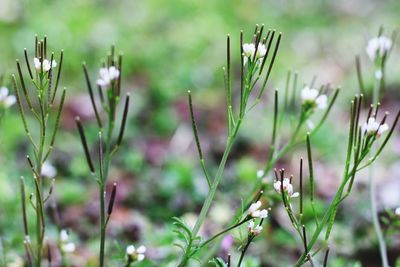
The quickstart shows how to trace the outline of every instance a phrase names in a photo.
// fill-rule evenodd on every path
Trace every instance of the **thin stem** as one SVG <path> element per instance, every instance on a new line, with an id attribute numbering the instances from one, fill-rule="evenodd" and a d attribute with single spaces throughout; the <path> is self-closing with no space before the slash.
<path id="1" fill-rule="evenodd" d="M 314 197 L 315 193 L 314 177 L 313 170 L 312 155 L 310 137 L 310 133 L 307 133 L 307 137 L 306 138 L 307 142 L 307 146 L 308 164 L 309 168 L 310 188 L 310 197 L 311 205 L 315 221 L 317 228 L 319 223 L 318 220 L 317 215 L 315 209 Z"/>
<path id="2" fill-rule="evenodd" d="M 249 236 L 246 244 L 241 253 L 237 267 L 240 267 L 244 258 L 245 254 L 247 251 L 254 237 L 253 236 Z"/>
<path id="3" fill-rule="evenodd" d="M 248 221 L 250 219 L 245 219 L 227 228 L 216 234 L 212 237 L 203 242 L 200 246 L 201 247 L 203 247 L 211 242 L 220 236 L 234 229 Z"/>
<path id="4" fill-rule="evenodd" d="M 374 170 L 372 164 L 369 169 L 368 180 L 369 193 L 370 203 L 371 208 L 372 220 L 376 234 L 378 239 L 380 255 L 383 267 L 389 267 L 389 265 L 386 244 L 384 238 L 379 220 L 376 201 L 376 186 L 373 178 L 374 174 Z M 383 78 L 379 79 L 375 76 L 375 84 L 373 94 L 373 105 L 378 104 L 379 100 L 379 96 L 382 89 L 383 81 L 382 83 Z M 383 66 L 381 66 L 380 70 L 383 77 Z M 373 150 L 376 151 L 376 146 L 374 146 Z"/>

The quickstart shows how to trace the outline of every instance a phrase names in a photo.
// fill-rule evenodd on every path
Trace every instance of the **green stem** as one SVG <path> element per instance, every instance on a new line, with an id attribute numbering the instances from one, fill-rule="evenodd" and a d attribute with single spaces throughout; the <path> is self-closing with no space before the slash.
<path id="1" fill-rule="evenodd" d="M 222 178 L 228 156 L 230 152 L 234 142 L 234 136 L 236 136 L 237 130 L 240 125 L 240 118 L 235 128 L 234 135 L 229 137 L 228 138 L 226 147 L 218 169 L 217 173 L 209 191 L 209 192 L 201 210 L 200 214 L 192 231 L 192 236 L 197 236 L 198 233 L 206 218 L 208 212 L 210 208 L 219 184 Z M 186 253 L 182 255 L 177 266 L 181 267 L 186 266 L 191 256 L 187 254 L 190 253 L 191 249 L 187 247 Z"/>
<path id="2" fill-rule="evenodd" d="M 212 237 L 205 241 L 199 246 L 202 247 L 203 247 L 211 242 L 220 236 L 234 229 L 239 226 L 248 221 L 249 220 L 245 220 L 247 219 L 240 221 L 240 222 L 233 225 L 227 228 L 216 234 Z"/>
<path id="3" fill-rule="evenodd" d="M 100 170 L 99 188 L 100 208 L 100 244 L 99 261 L 100 267 L 104 267 L 105 247 L 106 231 L 106 227 L 105 202 L 105 185 L 108 178 L 109 168 L 110 163 L 111 159 L 111 143 L 112 135 L 114 127 L 114 122 L 112 112 L 109 112 L 109 121 L 106 139 L 105 151 L 105 155 L 104 170 Z"/>
<path id="4" fill-rule="evenodd" d="M 249 237 L 247 242 L 241 253 L 239 261 L 237 266 L 240 267 L 243 260 L 246 252 L 248 249 L 250 245 L 252 240 L 253 240 L 253 237 Z"/>
<path id="5" fill-rule="evenodd" d="M 100 233 L 100 248 L 99 261 L 100 267 L 103 267 L 104 265 L 104 261 L 105 241 L 106 228 L 105 221 L 105 207 L 104 190 L 104 186 L 102 183 L 99 188 L 100 204 L 100 228 L 101 226 Z"/>
<path id="6" fill-rule="evenodd" d="M 374 170 L 372 164 L 369 168 L 368 180 L 369 194 L 373 225 L 378 239 L 380 255 L 383 267 L 389 267 L 387 252 L 386 244 L 384 238 L 379 220 L 376 201 L 376 185 L 373 179 L 373 174 Z M 382 73 L 381 79 L 375 78 L 375 84 L 373 94 L 373 104 L 376 105 L 379 101 L 379 96 L 383 82 L 382 83 L 383 77 L 383 67 L 378 68 Z M 374 145 L 374 152 L 376 148 Z"/>

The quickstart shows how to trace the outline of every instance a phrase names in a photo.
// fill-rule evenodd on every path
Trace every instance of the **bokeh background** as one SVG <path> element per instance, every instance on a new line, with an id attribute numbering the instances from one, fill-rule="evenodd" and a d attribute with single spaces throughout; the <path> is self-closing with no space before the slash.
<path id="1" fill-rule="evenodd" d="M 227 223 L 240 202 L 251 191 L 256 171 L 261 168 L 267 157 L 271 128 L 271 91 L 284 87 L 287 70 L 299 72 L 299 84 L 309 83 L 316 74 L 317 84 L 328 83 L 342 88 L 338 101 L 325 125 L 313 140 L 316 161 L 317 193 L 320 198 L 319 207 L 321 213 L 338 185 L 344 161 L 348 106 L 352 96 L 359 92 L 353 56 L 360 53 L 366 87 L 372 89 L 373 66 L 365 54 L 366 40 L 376 35 L 380 26 L 388 33 L 400 26 L 400 2 L 371 0 L 304 1 L 172 0 L 121 1 L 103 0 L 0 0 L 0 71 L 3 85 L 10 87 L 10 75 L 16 72 L 15 58 L 23 58 L 24 47 L 32 54 L 35 34 L 48 36 L 51 51 L 65 50 L 65 57 L 61 85 L 68 88 L 66 107 L 62 117 L 61 128 L 51 162 L 57 170 L 54 198 L 60 211 L 63 227 L 69 229 L 79 249 L 69 258 L 73 266 L 96 266 L 98 206 L 96 182 L 90 177 L 74 122 L 76 114 L 84 118 L 90 141 L 94 145 L 96 137 L 95 121 L 86 91 L 81 64 L 86 61 L 94 81 L 101 61 L 113 43 L 124 54 L 123 77 L 123 91 L 132 93 L 132 101 L 124 144 L 111 169 L 110 181 L 119 183 L 116 208 L 110 223 L 108 245 L 113 266 L 119 266 L 123 260 L 124 247 L 128 244 L 145 244 L 148 248 L 148 259 L 142 266 L 172 266 L 179 251 L 171 246 L 174 240 L 171 223 L 171 216 L 182 216 L 190 223 L 201 208 L 207 188 L 198 163 L 191 131 L 185 92 L 191 89 L 207 164 L 214 171 L 223 151 L 225 138 L 224 90 L 221 66 L 225 63 L 225 37 L 230 32 L 234 45 L 233 65 L 237 75 L 239 68 L 239 31 L 243 30 L 249 39 L 256 23 L 283 33 L 280 50 L 263 103 L 253 110 L 243 127 L 210 215 L 208 230 L 212 233 Z M 15 105 L 0 123 L 0 233 L 5 261 L 12 262 L 23 254 L 19 188 L 19 176 L 24 175 L 29 182 L 30 174 L 24 158 L 29 149 Z M 331 247 L 332 255 L 331 266 L 380 266 L 377 244 L 370 218 L 365 172 L 358 176 L 355 193 L 340 210 Z M 299 246 L 278 203 L 271 203 L 272 213 L 266 232 L 252 248 L 245 266 L 287 266 L 295 260 Z M 377 164 L 378 202 L 381 214 L 400 205 L 400 140 L 397 129 L 395 136 Z M 394 114 L 400 106 L 399 48 L 396 43 L 388 63 L 383 108 Z M 295 172 L 299 158 L 305 155 L 303 146 L 299 146 L 284 158 L 279 165 Z M 400 253 L 399 234 L 389 233 L 388 240 L 390 257 L 393 262 Z M 223 242 L 222 253 L 237 251 L 238 243 L 231 236 Z M 49 228 L 48 233 L 50 241 L 58 236 L 55 226 Z"/>

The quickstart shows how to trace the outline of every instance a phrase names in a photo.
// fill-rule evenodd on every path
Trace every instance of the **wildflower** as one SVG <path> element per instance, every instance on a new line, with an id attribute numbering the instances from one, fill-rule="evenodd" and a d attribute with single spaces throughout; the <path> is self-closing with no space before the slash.
<path id="1" fill-rule="evenodd" d="M 248 233 L 252 235 L 259 235 L 261 233 L 262 229 L 263 229 L 261 225 L 259 225 L 255 226 L 255 222 L 256 221 L 252 220 L 248 223 L 247 229 Z"/>
<path id="2" fill-rule="evenodd" d="M 112 66 L 108 68 L 101 68 L 99 71 L 99 80 L 98 78 L 97 83 L 100 87 L 104 88 L 108 88 L 110 86 L 111 82 L 118 79 L 120 74 L 120 71 L 114 66 Z"/>
<path id="3" fill-rule="evenodd" d="M 392 40 L 389 38 L 385 36 L 379 36 L 381 37 L 376 37 L 369 40 L 366 48 L 366 52 L 370 59 L 374 62 L 377 57 L 382 58 L 391 49 L 392 45 Z"/>
<path id="4" fill-rule="evenodd" d="M 255 218 L 261 218 L 263 219 L 268 217 L 268 210 L 264 209 L 260 210 L 261 205 L 262 205 L 261 201 L 257 201 L 257 202 L 251 204 L 248 210 L 248 214 Z"/>
<path id="5" fill-rule="evenodd" d="M 265 56 L 267 51 L 265 44 L 259 43 L 257 47 L 257 53 L 256 50 L 255 45 L 252 43 L 245 43 L 247 44 L 243 44 L 244 65 L 246 65 L 248 60 L 252 60 L 254 56 L 255 52 L 256 54 L 256 61 L 257 61 Z"/>
<path id="6" fill-rule="evenodd" d="M 327 96 L 323 94 L 321 95 L 320 95 L 318 90 L 307 86 L 306 86 L 302 89 L 301 94 L 301 98 L 303 105 L 305 105 L 312 108 L 316 107 L 319 109 L 326 109 L 327 107 Z"/>
<path id="7" fill-rule="evenodd" d="M 243 53 L 245 57 L 250 58 L 254 55 L 255 49 L 255 45 L 252 43 L 246 43 L 244 44 L 243 45 Z"/>
<path id="8" fill-rule="evenodd" d="M 257 178 L 261 178 L 264 177 L 265 172 L 262 170 L 258 170 L 257 173 Z"/>
<path id="9" fill-rule="evenodd" d="M 144 253 L 146 252 L 146 247 L 142 245 L 143 246 L 140 246 L 136 249 L 133 245 L 129 245 L 126 249 L 126 256 L 129 262 L 139 261 L 143 261 L 145 257 Z"/>
<path id="10" fill-rule="evenodd" d="M 4 87 L 1 87 L 0 90 L 0 106 L 7 108 L 13 105 L 16 101 L 16 97 L 13 95 L 9 95 L 9 91 L 8 88 Z"/>
<path id="11" fill-rule="evenodd" d="M 47 161 L 45 161 L 42 166 L 41 173 L 41 175 L 45 177 L 52 178 L 56 176 L 57 172 L 56 168 L 49 162 Z"/>
<path id="12" fill-rule="evenodd" d="M 381 125 L 382 124 L 378 123 L 374 117 L 370 117 L 363 125 L 362 127 L 362 131 L 367 135 L 373 135 L 377 134 L 378 138 L 380 136 L 389 129 L 389 126 L 385 123 Z"/>
<path id="13" fill-rule="evenodd" d="M 279 194 L 283 193 L 281 192 L 282 186 L 285 193 L 286 191 L 289 196 L 289 197 L 294 198 L 299 196 L 300 194 L 297 192 L 293 192 L 293 187 L 291 183 L 289 178 L 284 178 L 283 181 L 283 187 L 282 185 L 281 181 L 277 180 L 275 181 L 273 186 L 274 186 L 275 191 L 279 193 Z"/>
<path id="14" fill-rule="evenodd" d="M 75 245 L 73 242 L 69 242 L 69 237 L 68 232 L 64 229 L 63 228 L 60 232 L 60 244 L 61 250 L 65 253 L 71 253 L 75 251 Z"/>
<path id="15" fill-rule="evenodd" d="M 41 62 L 38 58 L 34 58 L 34 66 L 37 71 L 42 71 L 42 65 L 43 63 L 43 70 L 44 72 L 48 72 L 51 68 L 55 68 L 57 65 L 56 61 L 54 60 L 51 61 L 51 64 L 49 60 L 45 59 Z"/>
<path id="16" fill-rule="evenodd" d="M 395 214 L 396 216 L 400 216 L 400 207 L 399 207 L 395 209 Z"/>
<path id="17" fill-rule="evenodd" d="M 259 58 L 263 58 L 266 54 L 267 50 L 265 45 L 261 43 L 258 44 L 258 45 L 256 57 L 259 59 Z"/>

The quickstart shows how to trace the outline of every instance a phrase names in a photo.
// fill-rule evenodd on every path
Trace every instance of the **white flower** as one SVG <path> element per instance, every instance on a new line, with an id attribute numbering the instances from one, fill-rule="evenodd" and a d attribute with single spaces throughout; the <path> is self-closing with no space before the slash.
<path id="1" fill-rule="evenodd" d="M 46 59 L 44 59 L 43 62 L 43 71 L 46 72 L 50 70 L 51 68 L 55 68 L 57 65 L 56 61 L 54 59 L 50 64 L 50 61 Z M 34 58 L 34 66 L 37 71 L 41 71 L 42 69 L 42 64 L 38 58 Z"/>
<path id="2" fill-rule="evenodd" d="M 321 95 L 317 97 L 315 101 L 316 104 L 318 109 L 326 109 L 328 105 L 327 100 L 327 96 L 325 95 Z"/>
<path id="3" fill-rule="evenodd" d="M 63 242 L 68 242 L 69 238 L 68 232 L 64 229 L 63 228 L 60 232 L 60 241 Z"/>
<path id="4" fill-rule="evenodd" d="M 389 127 L 386 123 L 384 124 L 383 124 L 379 127 L 378 132 L 378 136 L 380 136 L 389 129 Z"/>
<path id="5" fill-rule="evenodd" d="M 267 51 L 265 44 L 259 43 L 257 48 L 257 52 L 256 53 L 256 48 L 254 44 L 252 43 L 246 43 L 242 45 L 243 50 L 244 62 L 243 60 L 244 65 L 246 65 L 248 61 L 253 59 L 255 52 L 256 54 L 256 61 L 257 61 L 265 56 Z"/>
<path id="6" fill-rule="evenodd" d="M 257 202 L 251 204 L 248 210 L 248 214 L 255 218 L 261 218 L 263 219 L 268 217 L 268 210 L 265 209 L 259 210 L 262 204 L 261 201 L 257 201 Z"/>
<path id="7" fill-rule="evenodd" d="M 254 211 L 251 215 L 253 216 L 251 217 L 258 218 L 264 219 L 268 217 L 268 210 L 264 209 L 260 210 L 258 210 Z"/>
<path id="8" fill-rule="evenodd" d="M 108 88 L 110 86 L 111 82 L 118 79 L 120 74 L 120 71 L 114 66 L 112 66 L 108 68 L 101 68 L 99 71 L 99 80 L 98 78 L 97 83 L 100 87 L 104 88 Z"/>
<path id="9" fill-rule="evenodd" d="M 70 253 L 74 252 L 76 248 L 74 243 L 73 242 L 69 242 L 69 236 L 67 230 L 63 229 L 60 232 L 60 244 L 61 250 L 65 253 Z"/>
<path id="10" fill-rule="evenodd" d="M 244 44 L 243 45 L 243 53 L 245 57 L 249 58 L 253 57 L 255 50 L 255 45 L 252 43 L 246 43 Z"/>
<path id="11" fill-rule="evenodd" d="M 56 169 L 50 162 L 47 161 L 46 160 L 42 166 L 41 173 L 42 176 L 50 178 L 54 178 L 57 174 L 57 170 Z"/>
<path id="12" fill-rule="evenodd" d="M 261 201 L 257 201 L 257 202 L 251 204 L 248 210 L 248 213 L 251 214 L 256 211 L 260 208 L 262 204 Z"/>
<path id="13" fill-rule="evenodd" d="M 144 246 L 140 246 L 136 249 L 133 245 L 129 245 L 126 249 L 126 255 L 128 259 L 128 261 L 143 261 L 145 257 L 144 253 L 146 252 L 146 247 Z"/>
<path id="14" fill-rule="evenodd" d="M 293 187 L 291 183 L 289 178 L 284 178 L 283 181 L 283 186 L 282 186 L 284 191 L 290 196 L 288 197 L 296 198 L 294 197 L 299 197 L 300 194 L 297 192 L 293 192 Z M 276 192 L 278 192 L 279 194 L 283 193 L 281 191 L 281 181 L 277 180 L 276 180 L 273 185 Z"/>
<path id="15" fill-rule="evenodd" d="M 306 86 L 302 89 L 301 94 L 301 99 L 303 104 L 307 104 L 312 106 L 316 106 L 319 109 L 326 109 L 327 107 L 327 96 L 325 95 L 319 95 L 319 91 L 316 89 Z"/>
<path id="16" fill-rule="evenodd" d="M 0 90 L 0 105 L 6 108 L 7 108 L 11 106 L 16 103 L 16 97 L 13 95 L 9 95 L 9 91 L 8 88 L 4 87 L 1 87 Z"/>
<path id="17" fill-rule="evenodd" d="M 267 51 L 266 46 L 264 44 L 260 43 L 258 45 L 256 57 L 259 58 L 261 58 L 265 56 Z"/>
<path id="18" fill-rule="evenodd" d="M 263 170 L 258 170 L 257 173 L 257 178 L 261 178 L 264 177 L 264 173 L 265 174 Z"/>
<path id="19" fill-rule="evenodd" d="M 399 207 L 395 209 L 395 214 L 396 216 L 400 216 L 400 207 Z"/>
<path id="20" fill-rule="evenodd" d="M 369 135 L 375 135 L 376 132 L 378 137 L 380 136 L 389 129 L 389 126 L 385 123 L 381 125 L 376 120 L 374 117 L 370 117 L 367 122 L 364 123 L 362 127 L 362 131 L 366 134 Z"/>
<path id="21" fill-rule="evenodd" d="M 369 40 L 366 48 L 366 52 L 370 59 L 373 61 L 375 60 L 377 56 L 381 58 L 382 57 L 391 49 L 392 45 L 392 40 L 389 38 L 385 36 L 379 36 L 381 37 L 376 37 Z"/>
<path id="22" fill-rule="evenodd" d="M 262 229 L 263 229 L 261 225 L 259 225 L 255 226 L 255 224 L 254 220 L 251 220 L 248 225 L 247 228 L 248 233 L 253 235 L 257 235 L 261 233 Z"/>
<path id="23" fill-rule="evenodd" d="M 61 246 L 62 251 L 66 253 L 70 253 L 74 252 L 76 248 L 74 243 L 70 242 L 63 244 Z"/>

